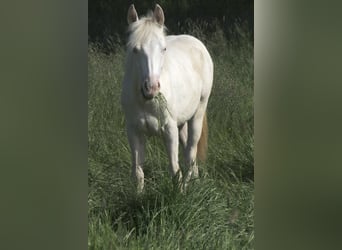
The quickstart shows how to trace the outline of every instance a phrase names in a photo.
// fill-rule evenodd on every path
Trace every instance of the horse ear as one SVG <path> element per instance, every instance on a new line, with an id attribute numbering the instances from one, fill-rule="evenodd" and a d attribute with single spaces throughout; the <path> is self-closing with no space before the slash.
<path id="1" fill-rule="evenodd" d="M 128 24 L 130 24 L 138 20 L 138 15 L 134 6 L 134 4 L 131 4 L 128 10 L 127 18 Z"/>
<path id="2" fill-rule="evenodd" d="M 159 6 L 161 5 L 156 4 L 154 11 L 154 18 L 157 22 L 158 23 L 161 25 L 164 25 L 165 18 L 164 17 L 164 13 L 161 7 Z"/>

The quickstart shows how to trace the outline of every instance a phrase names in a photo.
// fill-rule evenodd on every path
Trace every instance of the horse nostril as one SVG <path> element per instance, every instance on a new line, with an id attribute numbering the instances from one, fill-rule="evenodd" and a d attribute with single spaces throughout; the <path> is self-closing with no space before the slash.
<path id="1" fill-rule="evenodd" d="M 160 88 L 160 84 L 159 80 L 157 84 L 158 88 Z"/>
<path id="2" fill-rule="evenodd" d="M 145 90 L 148 91 L 149 90 L 147 81 L 145 81 L 144 86 Z"/>

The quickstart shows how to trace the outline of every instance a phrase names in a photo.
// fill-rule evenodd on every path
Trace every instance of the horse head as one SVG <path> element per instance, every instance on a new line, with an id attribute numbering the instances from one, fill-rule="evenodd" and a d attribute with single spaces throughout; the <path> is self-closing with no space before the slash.
<path id="1" fill-rule="evenodd" d="M 138 15 L 132 3 L 128 11 L 127 18 L 129 25 L 128 54 L 129 53 L 132 59 L 132 67 L 135 67 L 135 73 L 136 73 L 139 85 L 138 87 L 146 100 L 149 100 L 156 96 L 159 92 L 161 87 L 160 78 L 161 72 L 163 68 L 164 58 L 166 51 L 166 45 L 164 29 L 164 14 L 162 8 L 157 4 L 155 7 L 154 11 L 147 16 L 139 20 Z"/>

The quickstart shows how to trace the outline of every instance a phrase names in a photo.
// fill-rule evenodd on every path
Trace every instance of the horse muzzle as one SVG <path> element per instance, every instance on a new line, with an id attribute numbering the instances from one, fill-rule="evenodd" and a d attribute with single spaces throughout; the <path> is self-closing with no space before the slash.
<path id="1" fill-rule="evenodd" d="M 159 92 L 160 88 L 160 84 L 159 80 L 156 80 L 152 79 L 155 81 L 151 81 L 145 80 L 145 81 L 142 88 L 141 89 L 143 97 L 147 100 L 150 100 L 154 98 Z"/>

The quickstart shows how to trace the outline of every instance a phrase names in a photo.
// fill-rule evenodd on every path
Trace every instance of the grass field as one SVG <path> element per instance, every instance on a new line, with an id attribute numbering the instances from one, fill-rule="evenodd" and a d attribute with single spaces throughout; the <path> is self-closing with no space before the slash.
<path id="1" fill-rule="evenodd" d="M 215 67 L 214 84 L 207 111 L 209 127 L 209 148 L 207 161 L 200 164 L 200 181 L 191 183 L 186 196 L 174 190 L 167 168 L 168 163 L 164 147 L 159 138 L 150 138 L 147 147 L 147 161 L 144 167 L 145 177 L 145 191 L 141 196 L 137 196 L 130 178 L 131 165 L 128 144 L 124 126 L 125 122 L 120 103 L 121 83 L 123 75 L 124 47 L 116 44 L 113 53 L 107 54 L 101 52 L 97 45 L 90 44 L 88 52 L 88 108 L 89 166 L 88 177 L 89 189 L 88 200 L 89 208 L 88 249 L 253 249 L 254 231 L 254 218 L 253 146 L 253 44 L 245 32 L 238 32 L 238 41 L 227 41 L 219 30 L 206 37 L 199 29 L 192 29 L 192 33 L 203 40 L 212 55 Z"/>

